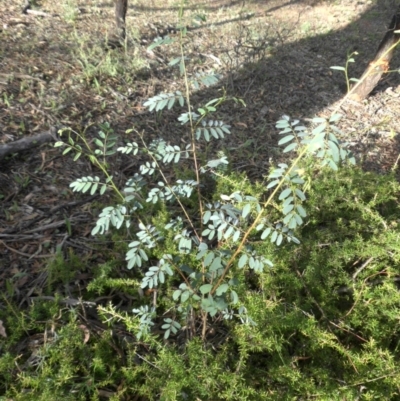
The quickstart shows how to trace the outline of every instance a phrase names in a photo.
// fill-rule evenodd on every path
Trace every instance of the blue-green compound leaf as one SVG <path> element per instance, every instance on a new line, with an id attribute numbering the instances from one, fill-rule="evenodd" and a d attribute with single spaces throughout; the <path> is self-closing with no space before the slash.
<path id="1" fill-rule="evenodd" d="M 267 238 L 270 234 L 272 230 L 271 227 L 268 227 L 268 228 L 264 230 L 261 236 L 262 241 L 263 240 Z"/>
<path id="2" fill-rule="evenodd" d="M 235 227 L 232 226 L 228 227 L 228 228 L 224 234 L 224 239 L 228 239 L 233 233 L 234 232 L 234 228 Z"/>
<path id="3" fill-rule="evenodd" d="M 313 128 L 312 134 L 316 136 L 321 133 L 326 129 L 326 124 L 325 122 L 321 124 L 314 129 Z"/>
<path id="4" fill-rule="evenodd" d="M 286 189 L 282 191 L 279 197 L 279 200 L 282 200 L 288 197 L 292 192 L 293 191 L 289 188 L 286 188 Z"/>
<path id="5" fill-rule="evenodd" d="M 200 292 L 204 295 L 209 293 L 211 291 L 212 287 L 212 285 L 210 284 L 205 284 L 203 285 L 199 288 Z"/>
<path id="6" fill-rule="evenodd" d="M 238 263 L 238 267 L 241 269 L 245 266 L 248 260 L 248 256 L 245 254 L 243 254 L 240 258 Z"/>
<path id="7" fill-rule="evenodd" d="M 181 253 L 186 254 L 190 253 L 192 246 L 192 242 L 190 238 L 181 238 L 179 244 L 179 250 Z"/>
<path id="8" fill-rule="evenodd" d="M 294 199 L 294 197 L 293 196 L 289 196 L 289 197 L 285 199 L 286 200 L 282 203 L 282 207 L 284 208 L 289 205 L 293 203 Z"/>
<path id="9" fill-rule="evenodd" d="M 272 181 L 267 185 L 267 189 L 274 187 L 278 184 L 279 184 L 280 180 L 276 180 Z"/>
<path id="10" fill-rule="evenodd" d="M 330 69 L 342 71 L 345 71 L 345 68 L 341 66 L 331 66 Z"/>
<path id="11" fill-rule="evenodd" d="M 292 214 L 292 217 L 289 223 L 288 224 L 288 228 L 292 230 L 296 228 L 297 228 L 297 222 L 295 217 L 299 215 L 297 215 L 293 216 Z"/>
<path id="12" fill-rule="evenodd" d="M 328 143 L 331 153 L 332 157 L 335 162 L 339 162 L 340 158 L 339 151 L 339 149 L 337 145 L 334 141 L 328 141 Z"/>
<path id="13" fill-rule="evenodd" d="M 210 219 L 211 215 L 211 210 L 210 212 L 209 210 L 205 212 L 203 216 L 203 223 L 206 224 L 207 224 Z"/>
<path id="14" fill-rule="evenodd" d="M 168 63 L 169 66 L 173 66 L 177 64 L 181 61 L 181 57 L 177 57 L 173 59 Z"/>
<path id="15" fill-rule="evenodd" d="M 93 195 L 94 195 L 94 194 L 96 191 L 98 187 L 98 185 L 99 184 L 95 183 L 92 188 L 90 194 Z"/>
<path id="16" fill-rule="evenodd" d="M 284 225 L 288 225 L 289 221 L 292 219 L 293 215 L 293 213 L 289 213 L 291 214 L 286 215 L 283 220 Z"/>
<path id="17" fill-rule="evenodd" d="M 334 161 L 330 159 L 328 162 L 329 166 L 335 171 L 339 170 L 338 169 L 338 167 Z"/>
<path id="18" fill-rule="evenodd" d="M 299 145 L 295 142 L 296 143 L 293 143 L 284 148 L 283 153 L 286 153 L 291 151 L 297 148 L 298 146 Z"/>
<path id="19" fill-rule="evenodd" d="M 246 218 L 248 214 L 249 214 L 251 210 L 251 206 L 250 204 L 246 204 L 243 209 L 242 213 L 242 217 L 245 218 Z"/>
<path id="20" fill-rule="evenodd" d="M 296 207 L 297 211 L 298 212 L 300 216 L 305 217 L 303 218 L 307 217 L 307 214 L 305 210 L 301 205 L 297 205 Z"/>
<path id="21" fill-rule="evenodd" d="M 300 215 L 295 214 L 294 217 L 296 221 L 297 225 L 299 225 L 299 226 L 303 224 L 303 221 Z"/>
<path id="22" fill-rule="evenodd" d="M 277 120 L 276 127 L 278 129 L 282 129 L 287 128 L 289 127 L 290 129 L 290 123 L 289 125 L 288 120 L 279 120 L 278 122 Z"/>
<path id="23" fill-rule="evenodd" d="M 255 260 L 253 256 L 252 255 L 249 259 L 249 265 L 250 269 L 254 269 L 255 267 Z"/>
<path id="24" fill-rule="evenodd" d="M 205 267 L 209 266 L 212 262 L 215 256 L 216 255 L 212 252 L 209 252 L 205 258 L 204 261 L 204 265 Z"/>
<path id="25" fill-rule="evenodd" d="M 222 262 L 221 257 L 217 256 L 213 261 L 209 269 L 210 272 L 216 271 L 217 270 L 221 268 L 222 268 Z"/>
<path id="26" fill-rule="evenodd" d="M 228 284 L 224 283 L 225 284 L 222 284 L 217 288 L 216 293 L 217 296 L 220 296 L 226 292 L 229 288 Z"/>
<path id="27" fill-rule="evenodd" d="M 290 141 L 294 138 L 296 137 L 293 135 L 288 135 L 281 139 L 278 143 L 278 145 L 282 145 Z"/>
<path id="28" fill-rule="evenodd" d="M 239 230 L 237 231 L 236 231 L 232 238 L 233 242 L 237 242 L 239 240 L 240 236 L 240 234 L 241 234 Z"/>
<path id="29" fill-rule="evenodd" d="M 293 204 L 290 204 L 286 205 L 283 209 L 283 211 L 282 211 L 284 215 L 286 215 L 291 212 L 294 208 L 294 205 Z"/>
<path id="30" fill-rule="evenodd" d="M 236 292 L 232 290 L 230 294 L 231 300 L 231 301 L 233 304 L 237 304 L 239 300 L 238 296 Z"/>
<path id="31" fill-rule="evenodd" d="M 286 169 L 284 168 L 276 168 L 278 169 L 274 169 L 269 175 L 269 179 L 278 178 L 282 177 Z"/>
<path id="32" fill-rule="evenodd" d="M 184 291 L 181 296 L 181 302 L 183 303 L 187 301 L 190 295 L 189 291 Z"/>
<path id="33" fill-rule="evenodd" d="M 305 195 L 300 189 L 296 188 L 295 191 L 295 192 L 297 196 L 301 201 L 305 201 L 306 199 Z"/>

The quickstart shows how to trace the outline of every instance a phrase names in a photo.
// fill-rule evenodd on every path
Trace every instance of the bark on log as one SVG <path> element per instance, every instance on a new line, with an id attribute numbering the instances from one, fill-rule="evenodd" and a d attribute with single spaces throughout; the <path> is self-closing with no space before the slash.
<path id="1" fill-rule="evenodd" d="M 0 160 L 1 160 L 10 154 L 19 152 L 33 148 L 38 146 L 42 144 L 58 140 L 57 137 L 57 129 L 53 126 L 49 131 L 45 132 L 32 136 L 27 137 L 13 142 L 8 143 L 4 145 L 0 146 Z"/>
<path id="2" fill-rule="evenodd" d="M 365 71 L 360 79 L 360 82 L 355 85 L 349 95 L 349 98 L 353 100 L 360 101 L 364 99 L 368 96 L 378 83 L 383 74 L 387 72 L 389 68 L 389 64 L 393 54 L 395 46 L 400 40 L 400 34 L 394 32 L 400 30 L 400 6 L 396 13 L 392 18 L 389 28 L 379 46 L 376 55 Z"/>

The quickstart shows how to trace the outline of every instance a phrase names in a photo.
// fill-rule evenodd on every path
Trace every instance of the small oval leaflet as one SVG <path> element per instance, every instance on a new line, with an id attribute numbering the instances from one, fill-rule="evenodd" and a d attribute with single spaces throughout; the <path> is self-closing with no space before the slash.
<path id="1" fill-rule="evenodd" d="M 210 292 L 212 288 L 212 285 L 210 284 L 205 284 L 203 285 L 199 288 L 200 292 L 204 295 Z"/>
<path id="2" fill-rule="evenodd" d="M 248 258 L 249 257 L 245 254 L 243 254 L 240 258 L 238 263 L 238 267 L 241 269 L 246 265 Z"/>
<path id="3" fill-rule="evenodd" d="M 292 192 L 291 188 L 285 188 L 287 189 L 283 190 L 279 196 L 279 200 L 282 200 L 288 197 Z"/>
<path id="4" fill-rule="evenodd" d="M 217 296 L 221 296 L 223 293 L 227 292 L 227 291 L 229 288 L 228 284 L 224 283 L 222 284 L 217 288 L 216 293 Z"/>

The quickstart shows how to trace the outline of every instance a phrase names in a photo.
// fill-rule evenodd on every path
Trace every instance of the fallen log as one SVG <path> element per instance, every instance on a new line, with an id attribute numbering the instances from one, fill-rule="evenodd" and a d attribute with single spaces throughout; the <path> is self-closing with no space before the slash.
<path id="1" fill-rule="evenodd" d="M 373 61 L 369 63 L 369 65 L 361 77 L 358 83 L 354 85 L 353 89 L 349 93 L 348 98 L 356 101 L 360 101 L 366 98 L 372 91 L 378 83 L 384 73 L 386 73 L 389 69 L 389 63 L 392 58 L 394 50 L 400 40 L 400 33 L 396 32 L 400 30 L 400 6 L 396 13 L 392 18 L 389 28 L 379 46 Z"/>
<path id="2" fill-rule="evenodd" d="M 30 149 L 41 145 L 46 143 L 59 140 L 57 137 L 57 128 L 52 127 L 46 132 L 31 136 L 12 142 L 5 144 L 0 146 L 0 160 L 11 154 L 16 153 Z"/>

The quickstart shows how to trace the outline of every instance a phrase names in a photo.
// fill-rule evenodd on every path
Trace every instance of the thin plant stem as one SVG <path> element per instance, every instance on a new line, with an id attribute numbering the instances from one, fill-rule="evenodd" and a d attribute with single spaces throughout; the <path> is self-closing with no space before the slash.
<path id="1" fill-rule="evenodd" d="M 220 277 L 217 282 L 213 287 L 210 293 L 212 295 L 222 283 L 231 266 L 244 246 L 251 232 L 257 225 L 259 221 L 264 213 L 266 209 L 270 204 L 280 188 L 284 183 L 286 178 L 292 171 L 298 163 L 308 151 L 309 146 L 306 146 L 300 153 L 289 169 L 287 171 L 264 204 L 263 207 L 254 220 L 254 221 L 249 228 L 245 233 L 239 245 L 236 250 L 230 258 L 227 263 Z"/>

